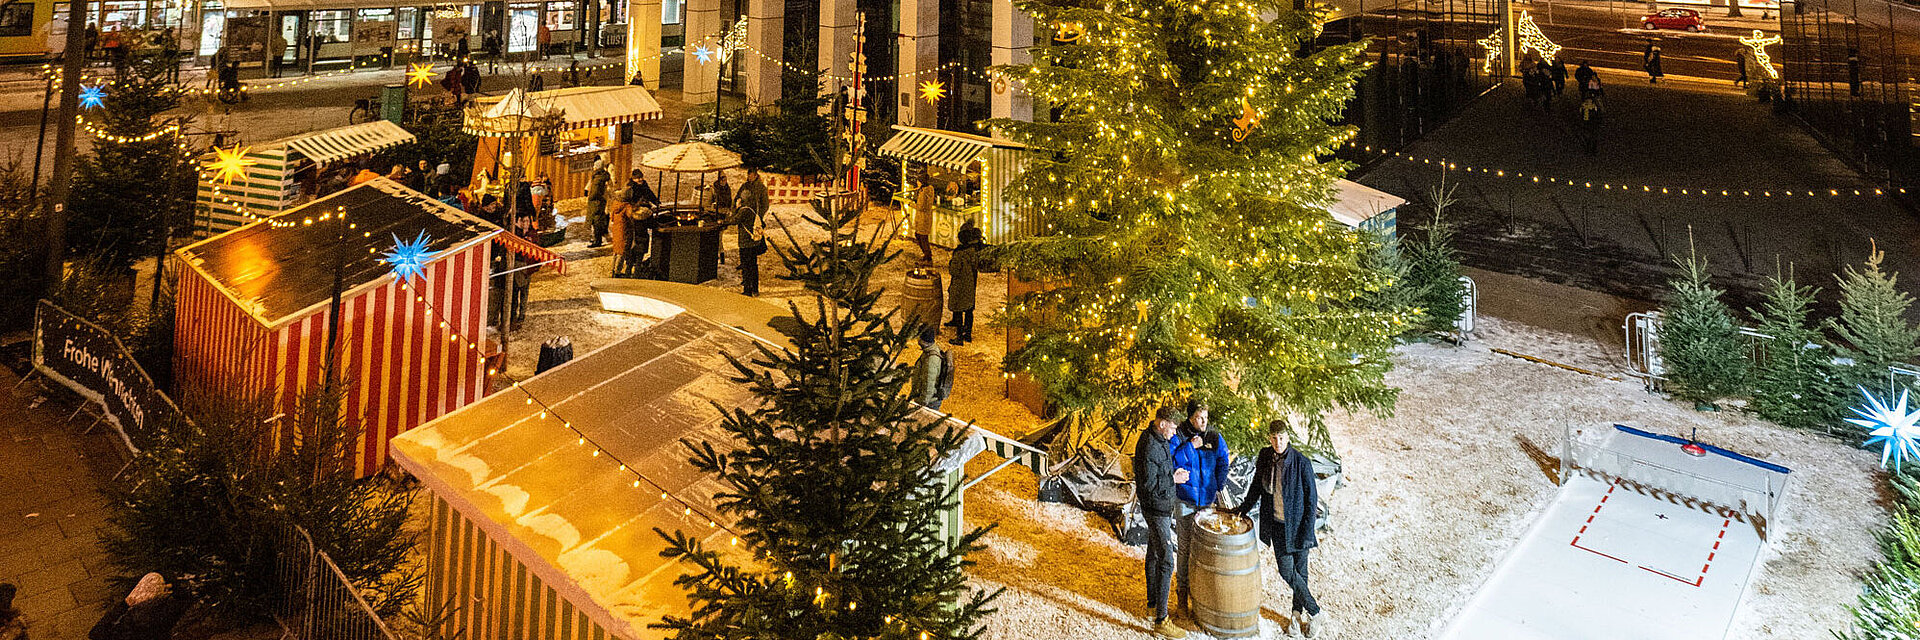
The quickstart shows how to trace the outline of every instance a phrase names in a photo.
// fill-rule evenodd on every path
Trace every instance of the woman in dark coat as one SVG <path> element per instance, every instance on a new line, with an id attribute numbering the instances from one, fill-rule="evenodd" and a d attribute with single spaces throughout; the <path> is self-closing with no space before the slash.
<path id="1" fill-rule="evenodd" d="M 1319 504 L 1315 477 L 1311 461 L 1290 445 L 1288 420 L 1274 420 L 1269 426 L 1269 446 L 1259 451 L 1254 477 L 1243 502 L 1232 511 L 1243 516 L 1258 510 L 1259 538 L 1274 549 L 1281 580 L 1292 588 L 1291 618 L 1283 624 L 1283 633 L 1290 635 L 1293 622 L 1297 621 L 1303 635 L 1314 637 L 1312 621 L 1321 611 L 1308 586 L 1308 551 L 1317 545 L 1315 530 Z"/>
<path id="2" fill-rule="evenodd" d="M 971 341 L 976 303 L 977 276 L 978 272 L 994 272 L 998 269 L 986 253 L 991 246 L 984 243 L 982 231 L 969 220 L 958 232 L 958 245 L 951 253 L 949 263 L 949 286 L 948 293 L 952 319 L 947 324 L 956 328 L 956 336 L 949 344 L 962 345 Z"/>

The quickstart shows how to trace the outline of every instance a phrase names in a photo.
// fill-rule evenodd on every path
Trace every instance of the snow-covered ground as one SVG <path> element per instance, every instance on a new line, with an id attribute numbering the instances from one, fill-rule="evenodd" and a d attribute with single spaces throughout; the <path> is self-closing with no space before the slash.
<path id="1" fill-rule="evenodd" d="M 1770 547 L 1765 550 L 1727 638 L 1820 638 L 1846 623 L 1845 610 L 1859 590 L 1857 576 L 1877 554 L 1872 538 L 1884 521 L 1876 456 L 1834 439 L 1783 429 L 1734 412 L 1702 413 L 1645 393 L 1637 382 L 1591 376 L 1498 354 L 1500 348 L 1607 373 L 1618 372 L 1619 355 L 1590 339 L 1482 317 L 1478 339 L 1460 347 L 1416 343 L 1401 348 L 1389 381 L 1404 390 L 1393 418 L 1342 415 L 1329 418 L 1348 481 L 1331 499 L 1332 524 L 1312 558 L 1314 592 L 1325 609 L 1320 638 L 1431 638 L 1457 613 L 1553 497 L 1557 449 L 1565 429 L 1623 422 L 1675 434 L 1698 428 L 1701 439 L 1793 468 L 1795 474 Z M 967 492 L 966 517 L 972 525 L 998 524 L 973 572 L 980 587 L 1008 587 L 989 626 L 988 638 L 1030 640 L 1150 637 L 1143 618 L 1142 549 L 1118 544 L 1103 520 L 1064 505 L 1036 503 L 1033 475 L 1015 465 Z M 640 330 L 649 320 L 600 311 L 586 283 L 607 273 L 612 259 L 575 236 L 557 249 L 570 258 L 568 275 L 538 274 L 526 328 L 515 334 L 508 368 L 518 375 L 530 374 L 540 340 L 568 334 L 579 355 Z M 1003 434 L 1019 435 L 1038 425 L 1032 413 L 1005 398 L 998 368 L 1005 336 L 984 319 L 1004 298 L 1004 276 L 982 274 L 978 341 L 958 348 L 956 391 L 944 408 Z M 801 294 L 770 253 L 762 259 L 762 297 L 776 303 Z M 910 242 L 900 242 L 901 255 L 876 278 L 893 289 L 918 257 Z M 710 286 L 738 291 L 730 234 L 726 234 L 727 260 Z M 773 212 L 798 230 L 805 207 L 785 204 Z M 1268 603 L 1284 602 L 1276 579 L 1268 579 Z M 887 225 L 891 211 L 875 207 L 867 219 Z M 1270 632 L 1279 614 L 1270 605 L 1263 613 Z"/>

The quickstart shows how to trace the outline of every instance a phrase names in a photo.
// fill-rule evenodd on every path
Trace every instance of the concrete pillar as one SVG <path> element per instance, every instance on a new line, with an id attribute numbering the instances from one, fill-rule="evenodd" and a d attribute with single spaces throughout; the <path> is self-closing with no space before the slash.
<path id="1" fill-rule="evenodd" d="M 625 79 L 630 85 L 635 74 L 639 73 L 646 88 L 657 91 L 660 87 L 661 64 L 659 55 L 661 50 L 662 12 L 662 0 L 629 0 L 627 20 L 626 71 Z"/>
<path id="2" fill-rule="evenodd" d="M 857 9 L 856 0 L 821 0 L 820 8 L 818 53 L 819 57 L 819 68 L 826 69 L 827 81 L 827 91 L 830 95 L 835 94 L 847 83 L 845 79 L 851 75 L 850 65 L 857 25 Z"/>
<path id="3" fill-rule="evenodd" d="M 899 106 L 896 123 L 906 125 L 931 127 L 936 123 L 937 105 L 926 102 L 919 96 L 919 84 L 930 81 L 947 82 L 931 71 L 938 66 L 939 0 L 898 0 L 899 22 L 897 71 L 899 75 L 897 90 L 901 95 L 891 97 Z M 946 86 L 948 95 L 940 100 L 955 100 L 956 86 Z"/>
<path id="4" fill-rule="evenodd" d="M 703 104 L 717 100 L 718 76 L 721 64 L 718 49 L 723 26 L 719 0 L 688 0 L 686 4 L 685 31 L 685 52 L 683 56 L 683 101 L 687 104 Z M 704 64 L 694 52 L 703 47 L 709 54 Z"/>
<path id="5" fill-rule="evenodd" d="M 994 66 L 1027 64 L 1031 62 L 1030 47 L 1034 41 L 1034 19 L 1014 6 L 1012 0 L 994 0 L 992 10 L 992 38 L 991 61 Z M 1031 99 L 1020 84 L 1011 79 L 995 79 L 990 81 L 990 113 L 992 117 L 1032 121 Z"/>
<path id="6" fill-rule="evenodd" d="M 745 65 L 745 86 L 743 92 L 749 105 L 769 105 L 782 97 L 784 14 L 785 0 L 749 0 L 747 11 L 747 45 L 752 49 L 737 52 L 739 63 Z"/>

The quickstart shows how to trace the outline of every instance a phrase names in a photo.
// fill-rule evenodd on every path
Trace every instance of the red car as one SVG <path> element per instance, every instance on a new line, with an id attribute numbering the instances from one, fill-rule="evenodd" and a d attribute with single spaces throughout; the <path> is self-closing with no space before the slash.
<path id="1" fill-rule="evenodd" d="M 1673 30 L 1684 30 L 1692 32 L 1704 32 L 1707 28 L 1699 13 L 1693 9 L 1671 8 L 1661 10 L 1656 13 L 1648 15 L 1643 18 L 1643 29 L 1650 30 L 1668 29 Z"/>

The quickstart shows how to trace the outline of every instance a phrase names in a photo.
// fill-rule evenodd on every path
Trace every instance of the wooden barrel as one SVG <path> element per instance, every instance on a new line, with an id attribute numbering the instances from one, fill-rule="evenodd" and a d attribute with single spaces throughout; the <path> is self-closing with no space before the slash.
<path id="1" fill-rule="evenodd" d="M 943 311 L 943 293 L 941 275 L 936 270 L 924 268 L 914 268 L 907 272 L 899 313 L 903 322 L 917 321 L 925 326 L 938 327 L 941 323 L 941 318 Z"/>
<path id="2" fill-rule="evenodd" d="M 1206 632 L 1217 637 L 1250 637 L 1259 633 L 1259 610 L 1263 596 L 1261 574 L 1260 546 L 1251 519 L 1215 511 L 1211 517 L 1216 517 L 1217 526 L 1208 526 L 1209 513 L 1198 515 L 1192 540 L 1195 548 L 1191 552 L 1191 602 L 1194 619 Z"/>

